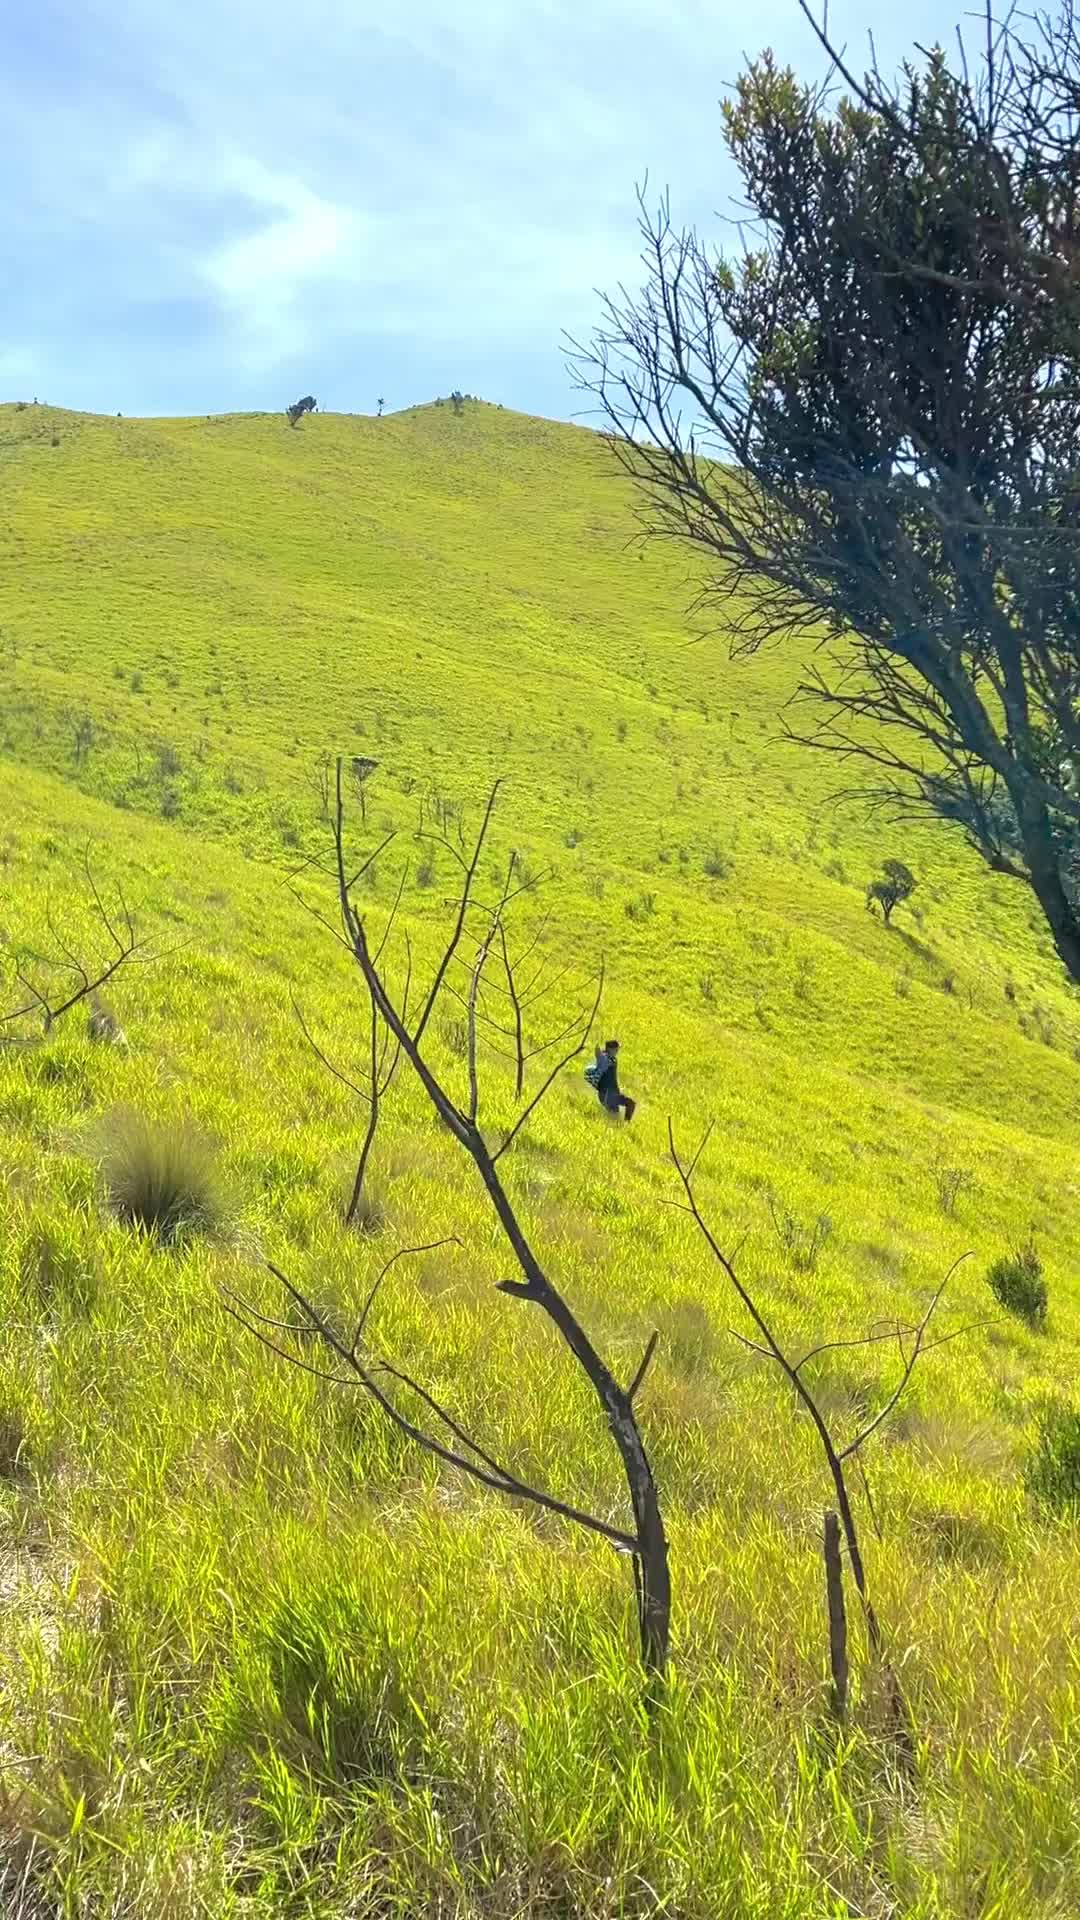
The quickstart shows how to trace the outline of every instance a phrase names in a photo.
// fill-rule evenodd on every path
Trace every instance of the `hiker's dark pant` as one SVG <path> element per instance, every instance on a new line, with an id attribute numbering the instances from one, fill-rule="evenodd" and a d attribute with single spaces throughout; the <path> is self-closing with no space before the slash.
<path id="1" fill-rule="evenodd" d="M 625 1109 L 625 1116 L 627 1123 L 631 1120 L 637 1103 L 630 1097 L 620 1092 L 612 1094 L 603 1098 L 602 1103 L 607 1110 L 617 1115 L 621 1109 Z"/>

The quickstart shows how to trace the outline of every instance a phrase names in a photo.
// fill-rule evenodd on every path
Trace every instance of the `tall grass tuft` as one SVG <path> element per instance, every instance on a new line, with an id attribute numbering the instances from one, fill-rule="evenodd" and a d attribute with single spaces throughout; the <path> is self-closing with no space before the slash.
<path id="1" fill-rule="evenodd" d="M 1037 1442 L 1026 1464 L 1025 1481 L 1029 1493 L 1043 1505 L 1056 1511 L 1073 1515 L 1080 1511 L 1080 1412 L 1063 1402 L 1055 1402 L 1046 1407 L 1042 1415 Z"/>
<path id="2" fill-rule="evenodd" d="M 1031 1326 L 1041 1329 L 1045 1327 L 1048 1307 L 1048 1289 L 1040 1258 L 1031 1243 L 1024 1247 L 993 1262 L 987 1273 L 987 1282 L 1001 1305 Z"/>
<path id="3" fill-rule="evenodd" d="M 211 1144 L 185 1120 L 154 1121 L 130 1109 L 119 1109 L 103 1123 L 100 1134 L 100 1165 L 107 1201 L 119 1219 L 171 1245 L 196 1233 L 213 1233 L 221 1228 L 226 1207 L 215 1154 Z"/>

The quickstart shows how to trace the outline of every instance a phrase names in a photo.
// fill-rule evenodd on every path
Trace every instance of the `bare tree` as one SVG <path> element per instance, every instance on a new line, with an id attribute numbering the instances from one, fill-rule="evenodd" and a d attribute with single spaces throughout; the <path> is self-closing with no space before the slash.
<path id="1" fill-rule="evenodd" d="M 362 1219 L 366 1177 L 379 1123 L 381 1104 L 393 1081 L 401 1058 L 401 1048 L 382 1024 L 375 1002 L 369 997 L 368 1043 L 362 1068 L 363 1082 L 344 1073 L 327 1055 L 312 1036 L 299 1005 L 294 1001 L 294 1009 L 306 1040 L 327 1070 L 366 1104 L 368 1119 L 344 1216 L 346 1226 L 352 1227 Z M 401 997 L 403 1016 L 407 1018 L 412 967 L 411 952 L 407 952 L 405 977 Z M 375 854 L 353 876 L 350 884 L 354 886 L 374 862 Z M 405 877 L 403 872 L 394 912 L 390 917 L 388 932 L 392 928 Z"/>
<path id="2" fill-rule="evenodd" d="M 75 762 L 77 767 L 82 765 L 96 741 L 96 728 L 92 716 L 85 711 L 74 717 L 72 724 Z"/>
<path id="3" fill-rule="evenodd" d="M 366 785 L 380 764 L 376 759 L 362 755 L 353 755 L 350 761 L 350 769 L 360 806 L 362 823 L 366 826 Z"/>
<path id="4" fill-rule="evenodd" d="M 606 1364 L 527 1235 L 502 1178 L 500 1163 L 561 1073 L 585 1048 L 600 1006 L 604 969 L 569 1028 L 551 1036 L 548 1046 L 557 1056 L 498 1144 L 492 1146 L 481 1127 L 480 1014 L 485 974 L 496 952 L 512 976 L 516 965 L 502 943 L 510 906 L 533 886 L 520 883 L 511 857 L 497 898 L 485 904 L 479 898 L 479 873 L 499 789 L 493 787 L 471 852 L 459 854 L 462 880 L 450 931 L 426 993 L 410 1009 L 412 960 L 405 937 L 404 988 L 396 989 L 389 978 L 401 891 L 375 944 L 353 895 L 357 879 L 383 849 L 379 847 L 354 868 L 347 852 L 342 760 L 337 761 L 333 867 L 340 927 L 317 915 L 349 952 L 362 978 L 371 1014 L 389 1038 L 393 1060 L 407 1063 L 434 1110 L 475 1169 L 518 1275 L 497 1284 L 507 1298 L 536 1306 L 550 1321 L 588 1379 L 622 1462 L 633 1520 L 632 1527 L 618 1526 L 523 1481 L 486 1451 L 416 1379 L 386 1359 L 370 1357 L 363 1341 L 372 1306 L 392 1261 L 381 1272 L 350 1334 L 342 1333 L 288 1277 L 272 1268 L 309 1328 L 332 1354 L 335 1365 L 322 1370 L 273 1339 L 285 1326 L 235 1299 L 229 1307 L 272 1350 L 326 1379 L 358 1385 L 379 1404 L 387 1418 L 425 1450 L 489 1488 L 555 1513 L 607 1540 L 630 1559 L 634 1572 L 640 1651 L 653 1701 L 667 1664 L 670 1633 L 671 1592 L 667 1544 L 658 1493 L 634 1406 L 657 1344 L 653 1334 L 632 1380 L 623 1387 Z M 425 1041 L 436 1007 L 454 969 L 464 969 L 467 1016 L 467 1091 L 463 1100 L 454 1097 L 431 1063 Z M 395 1387 L 415 1396 L 424 1412 L 414 1420 L 397 1403 Z M 367 1091 L 378 1083 L 373 1055 Z"/>
<path id="5" fill-rule="evenodd" d="M 124 966 L 137 959 L 146 961 L 154 957 L 146 951 L 145 942 L 136 937 L 133 918 L 121 888 L 116 885 L 117 908 L 109 909 L 93 874 L 88 847 L 82 865 L 91 899 L 93 914 L 108 941 L 108 953 L 98 961 L 90 964 L 72 949 L 73 935 L 66 922 L 61 932 L 50 909 L 47 922 L 55 950 L 51 955 L 29 950 L 15 962 L 15 977 L 24 997 L 22 1003 L 0 1016 L 0 1044 L 26 1044 L 45 1037 L 60 1019 L 84 1001 L 95 1002 L 96 997 Z M 27 1023 L 40 1020 L 40 1031 L 26 1031 Z"/>
<path id="6" fill-rule="evenodd" d="M 316 757 L 306 773 L 307 783 L 312 790 L 318 803 L 321 819 L 328 822 L 330 818 L 330 806 L 334 777 L 334 759 L 330 752 L 324 749 Z"/>
<path id="7" fill-rule="evenodd" d="M 983 57 L 952 67 L 938 48 L 888 82 L 875 67 L 859 80 L 819 30 L 833 65 L 822 87 L 804 86 L 766 54 L 745 71 L 724 111 L 725 139 L 742 177 L 749 216 L 729 257 L 672 224 L 666 200 L 653 216 L 641 199 L 646 286 L 610 299 L 598 338 L 576 358 L 583 383 L 597 395 L 615 455 L 639 486 L 645 528 L 689 541 L 709 558 L 703 600 L 729 628 L 733 650 L 754 653 L 772 640 L 804 635 L 818 651 L 797 696 L 816 707 L 818 722 L 788 729 L 806 744 L 869 764 L 877 798 L 958 821 L 988 864 L 1031 885 L 1066 971 L 1080 981 L 1080 799 L 1068 774 L 1080 745 L 1080 47 L 1071 4 L 1023 29 L 997 26 L 987 0 Z"/>
<path id="8" fill-rule="evenodd" d="M 931 1322 L 946 1288 L 961 1261 L 955 1261 L 929 1300 L 921 1320 L 913 1324 L 896 1323 L 859 1336 L 821 1341 L 797 1359 L 790 1358 L 765 1314 L 716 1238 L 700 1208 L 694 1185 L 695 1175 L 713 1128 L 708 1126 L 695 1153 L 687 1159 L 677 1148 L 673 1124 L 668 1120 L 669 1150 L 683 1190 L 683 1201 L 671 1203 L 688 1213 L 747 1313 L 759 1338 L 754 1339 L 732 1328 L 733 1337 L 750 1350 L 775 1365 L 786 1378 L 801 1408 L 809 1416 L 823 1451 L 832 1483 L 852 1575 L 861 1603 L 872 1653 L 884 1660 L 885 1647 L 883 1634 L 869 1595 L 860 1535 L 847 1478 L 847 1464 L 857 1458 L 867 1441 L 886 1424 L 906 1391 L 918 1361 L 927 1353 L 973 1329 L 969 1324 L 932 1339 L 928 1337 Z M 902 1364 L 898 1382 L 882 1407 L 845 1443 L 836 1439 L 805 1372 L 821 1355 L 842 1349 L 859 1350 L 882 1342 L 895 1343 Z M 835 1694 L 840 1702 L 846 1700 L 847 1671 L 842 1609 L 836 1605 L 834 1576 L 829 1580 L 831 1661 Z M 895 1677 L 889 1668 L 888 1676 L 898 1711 L 903 1705 Z M 830 1529 L 826 1528 L 826 1549 L 828 1554 Z"/>

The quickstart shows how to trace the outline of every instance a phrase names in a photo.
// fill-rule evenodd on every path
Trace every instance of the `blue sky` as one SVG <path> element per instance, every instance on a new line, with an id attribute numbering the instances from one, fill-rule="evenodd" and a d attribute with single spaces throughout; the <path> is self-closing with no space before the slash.
<path id="1" fill-rule="evenodd" d="M 599 315 L 594 289 L 637 280 L 635 183 L 670 184 L 675 217 L 707 226 L 735 189 L 721 144 L 717 103 L 747 55 L 766 45 L 807 73 L 821 70 L 812 37 L 793 0 L 738 6 L 726 0 L 383 0 L 15 0 L 5 19 L 0 115 L 5 131 L 5 208 L 0 233 L 0 396 L 130 415 L 275 408 L 310 390 L 326 408 L 370 412 L 381 394 L 389 411 L 458 387 L 520 409 L 568 419 L 584 406 L 565 372 L 561 330 L 585 335 Z M 951 38 L 959 3 L 833 0 L 829 25 L 862 62 L 867 27 L 890 64 L 912 39 Z"/>

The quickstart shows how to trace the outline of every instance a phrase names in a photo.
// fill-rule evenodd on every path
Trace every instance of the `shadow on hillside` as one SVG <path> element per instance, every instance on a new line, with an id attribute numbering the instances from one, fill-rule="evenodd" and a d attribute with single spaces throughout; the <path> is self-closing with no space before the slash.
<path id="1" fill-rule="evenodd" d="M 909 952 L 918 956 L 936 970 L 940 970 L 943 964 L 938 953 L 925 942 L 913 935 L 901 926 L 889 926 L 887 931 L 907 948 Z"/>

